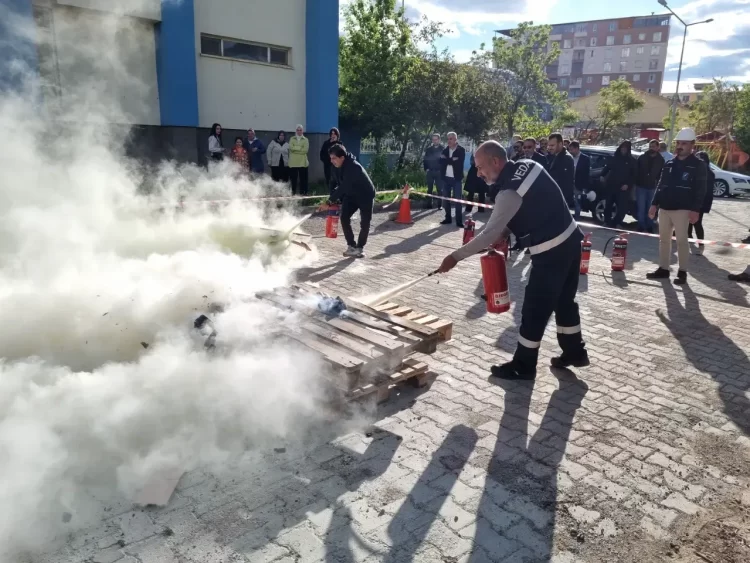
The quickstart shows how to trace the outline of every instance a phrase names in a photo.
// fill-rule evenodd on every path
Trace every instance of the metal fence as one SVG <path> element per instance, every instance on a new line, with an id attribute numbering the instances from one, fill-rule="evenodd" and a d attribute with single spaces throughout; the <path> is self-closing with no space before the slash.
<path id="1" fill-rule="evenodd" d="M 381 152 L 388 154 L 400 154 L 402 147 L 401 142 L 393 138 L 384 138 L 381 142 Z M 375 139 L 371 138 L 366 138 L 361 140 L 360 153 L 375 154 Z M 475 148 L 475 144 L 473 140 L 465 137 L 458 137 L 459 144 L 464 147 L 469 154 L 473 153 Z M 407 147 L 406 154 L 410 156 L 421 156 L 417 154 L 419 148 L 414 142 L 408 142 Z"/>

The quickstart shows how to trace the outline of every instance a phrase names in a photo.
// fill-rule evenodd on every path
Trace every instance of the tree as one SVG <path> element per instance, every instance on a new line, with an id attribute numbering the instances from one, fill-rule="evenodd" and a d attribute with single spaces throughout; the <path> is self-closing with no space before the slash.
<path id="1" fill-rule="evenodd" d="M 731 128 L 739 87 L 715 78 L 713 83 L 705 88 L 699 100 L 694 103 L 688 119 L 691 126 L 695 129 L 697 134 L 707 133 L 716 130 L 727 131 Z"/>
<path id="2" fill-rule="evenodd" d="M 736 98 L 734 123 L 733 130 L 736 140 L 740 148 L 745 152 L 750 152 L 750 85 L 745 84 L 742 89 L 738 91 Z"/>
<path id="3" fill-rule="evenodd" d="M 396 93 L 411 65 L 412 28 L 403 17 L 403 11 L 396 8 L 395 0 L 355 0 L 344 10 L 345 32 L 340 39 L 340 84 L 339 103 L 342 120 L 352 124 L 365 136 L 372 135 L 378 148 L 383 138 L 392 132 L 397 108 Z"/>
<path id="4" fill-rule="evenodd" d="M 447 127 L 467 136 L 477 142 L 487 138 L 496 127 L 502 115 L 502 105 L 501 101 L 507 97 L 507 83 L 502 72 L 484 67 L 473 65 L 463 65 L 461 69 L 461 80 L 458 99 L 449 116 L 447 123 Z"/>
<path id="5" fill-rule="evenodd" d="M 536 138 L 549 136 L 551 133 L 561 131 L 564 127 L 569 126 L 578 122 L 580 118 L 578 112 L 571 108 L 567 102 L 553 109 L 553 118 L 549 121 L 542 120 L 538 115 L 522 112 L 516 123 L 515 133 L 524 137 L 532 137 Z"/>
<path id="6" fill-rule="evenodd" d="M 494 38 L 492 53 L 480 52 L 474 58 L 474 64 L 491 63 L 492 67 L 507 73 L 507 86 L 502 94 L 503 123 L 509 137 L 514 134 L 517 120 L 524 119 L 524 114 L 537 114 L 545 104 L 559 105 L 566 96 L 558 91 L 555 86 L 546 76 L 546 67 L 554 63 L 560 53 L 559 45 L 554 42 L 548 45 L 551 26 L 534 26 L 532 22 L 524 22 L 511 32 L 511 38 Z"/>
<path id="7" fill-rule="evenodd" d="M 598 129 L 597 141 L 606 140 L 613 130 L 625 125 L 628 114 L 643 107 L 644 102 L 640 96 L 626 80 L 618 79 L 600 90 L 600 96 L 595 115 L 587 116 L 589 123 L 585 128 L 589 130 L 593 124 Z"/>

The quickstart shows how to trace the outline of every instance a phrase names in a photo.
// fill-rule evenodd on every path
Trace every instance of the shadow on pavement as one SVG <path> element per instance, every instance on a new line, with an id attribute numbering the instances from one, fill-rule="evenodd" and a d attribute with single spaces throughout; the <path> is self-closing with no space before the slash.
<path id="1" fill-rule="evenodd" d="M 710 375 L 718 384 L 718 393 L 724 405 L 723 411 L 745 435 L 750 435 L 750 402 L 747 392 L 750 387 L 750 361 L 746 352 L 724 333 L 720 327 L 707 320 L 701 311 L 697 295 L 687 286 L 683 286 L 684 306 L 680 303 L 677 292 L 671 284 L 664 284 L 667 314 L 659 310 L 655 311 L 658 317 L 680 344 L 689 362 L 697 369 Z"/>
<path id="2" fill-rule="evenodd" d="M 296 272 L 297 280 L 316 283 L 326 279 L 342 271 L 355 261 L 355 258 L 345 258 L 335 262 L 317 267 L 307 267 L 301 268 Z"/>
<path id="3" fill-rule="evenodd" d="M 570 434 L 576 412 L 588 390 L 588 385 L 572 376 L 572 372 L 563 369 L 564 374 L 553 372 L 559 380 L 560 387 L 553 392 L 541 423 L 538 427 L 528 424 L 534 382 L 510 382 L 490 379 L 505 388 L 505 404 L 494 450 L 489 463 L 487 477 L 478 510 L 473 552 L 467 561 L 474 563 L 486 561 L 488 553 L 495 560 L 501 561 L 519 551 L 526 551 L 527 561 L 546 562 L 551 560 L 556 513 L 558 472 Z M 529 487 L 530 478 L 534 483 L 535 487 Z"/>
<path id="4" fill-rule="evenodd" d="M 402 239 L 398 242 L 386 246 L 380 254 L 371 257 L 375 260 L 381 260 L 395 255 L 412 253 L 421 249 L 446 233 L 445 229 L 439 228 L 433 228 L 427 231 L 419 233 L 411 237 Z"/>
<path id="5" fill-rule="evenodd" d="M 692 255 L 690 261 L 698 267 L 691 267 L 689 274 L 705 285 L 711 287 L 717 291 L 725 298 L 728 303 L 739 306 L 750 307 L 750 305 L 747 300 L 747 289 L 735 282 L 728 280 L 729 271 L 722 268 L 711 261 L 707 255 L 699 256 Z"/>

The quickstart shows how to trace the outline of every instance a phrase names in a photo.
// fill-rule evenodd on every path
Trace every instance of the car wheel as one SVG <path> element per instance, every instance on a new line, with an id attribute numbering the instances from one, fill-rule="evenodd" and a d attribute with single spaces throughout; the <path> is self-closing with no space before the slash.
<path id="1" fill-rule="evenodd" d="M 595 219 L 599 222 L 603 224 L 605 223 L 605 214 L 606 200 L 601 198 L 596 204 L 593 214 Z M 617 210 L 616 204 L 613 205 L 613 210 L 616 215 Z"/>
<path id="2" fill-rule="evenodd" d="M 720 179 L 715 179 L 713 187 L 713 193 L 714 197 L 729 197 L 729 186 L 727 182 Z"/>

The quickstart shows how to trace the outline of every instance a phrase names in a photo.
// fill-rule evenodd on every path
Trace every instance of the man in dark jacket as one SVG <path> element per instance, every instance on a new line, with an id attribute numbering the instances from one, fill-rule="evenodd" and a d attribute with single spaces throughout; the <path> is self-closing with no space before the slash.
<path id="1" fill-rule="evenodd" d="M 532 137 L 523 140 L 522 150 L 523 154 L 522 158 L 530 159 L 540 164 L 546 168 L 548 163 L 547 158 L 540 153 L 536 149 L 536 140 Z"/>
<path id="2" fill-rule="evenodd" d="M 648 217 L 648 210 L 651 204 L 656 186 L 660 178 L 662 169 L 665 163 L 664 159 L 659 152 L 659 144 L 658 140 L 654 139 L 650 141 L 648 151 L 638 157 L 636 169 L 636 200 L 637 218 L 640 232 L 653 233 L 654 221 Z"/>
<path id="3" fill-rule="evenodd" d="M 264 171 L 263 155 L 266 151 L 264 144 L 257 138 L 254 130 L 250 127 L 247 137 L 243 143 L 244 147 L 248 153 L 249 159 L 249 167 L 251 172 L 262 174 Z"/>
<path id="4" fill-rule="evenodd" d="M 342 201 L 340 220 L 348 247 L 343 256 L 359 258 L 364 257 L 364 248 L 367 242 L 372 215 L 375 195 L 375 188 L 367 172 L 351 153 L 348 153 L 342 144 L 335 144 L 329 149 L 330 159 L 333 166 L 332 173 L 332 191 L 330 199 L 334 201 Z M 351 217 L 358 209 L 360 213 L 360 231 L 356 244 L 351 224 Z"/>
<path id="5" fill-rule="evenodd" d="M 324 141 L 321 147 L 319 157 L 324 167 L 324 173 L 326 184 L 330 190 L 331 182 L 331 169 L 332 167 L 329 152 L 330 148 L 335 144 L 341 144 L 340 133 L 337 127 L 332 127 L 329 131 L 329 138 Z"/>
<path id="6" fill-rule="evenodd" d="M 437 195 L 442 195 L 443 187 L 443 183 L 441 175 L 441 158 L 444 148 L 441 143 L 441 136 L 435 132 L 432 136 L 432 144 L 425 150 L 425 154 L 423 160 L 423 164 L 426 175 L 427 193 L 432 195 L 435 186 Z M 442 209 L 442 200 L 429 198 L 430 202 L 430 208 L 434 207 L 433 201 L 436 201 L 438 210 Z"/>
<path id="7" fill-rule="evenodd" d="M 443 196 L 456 199 L 462 199 L 462 182 L 464 170 L 465 156 L 465 149 L 458 144 L 456 132 L 450 132 L 447 137 L 448 139 L 448 146 L 442 152 L 440 161 L 441 165 L 441 175 L 443 182 Z M 464 228 L 462 221 L 462 203 L 454 203 L 456 218 L 456 225 L 460 228 Z M 451 202 L 444 201 L 445 217 L 441 224 L 452 224 L 451 211 Z"/>
<path id="8" fill-rule="evenodd" d="M 474 195 L 478 193 L 478 204 L 485 204 L 488 187 L 485 181 L 478 177 L 477 168 L 473 154 L 470 158 L 470 168 L 467 174 L 464 186 L 464 191 L 467 192 L 466 200 L 472 202 L 474 201 Z M 473 204 L 467 204 L 465 210 L 466 213 L 471 213 L 473 210 Z M 478 206 L 478 213 L 484 213 L 486 208 Z"/>
<path id="9" fill-rule="evenodd" d="M 604 214 L 605 221 L 608 226 L 614 228 L 621 224 L 630 207 L 631 195 L 635 180 L 636 162 L 631 152 L 631 145 L 630 141 L 624 141 L 618 148 L 615 154 L 607 163 L 602 171 L 602 177 L 605 182 L 607 196 Z"/>
<path id="10" fill-rule="evenodd" d="M 553 178 L 560 188 L 567 204 L 572 210 L 574 207 L 575 177 L 575 166 L 573 158 L 563 146 L 563 136 L 558 133 L 554 133 L 549 136 L 547 146 L 549 153 L 547 169 L 549 175 Z"/>
<path id="11" fill-rule="evenodd" d="M 646 276 L 650 279 L 667 279 L 670 275 L 671 238 L 674 231 L 677 242 L 678 256 L 678 273 L 674 283 L 680 285 L 685 284 L 687 280 L 687 268 L 689 257 L 688 225 L 698 221 L 704 202 L 705 191 L 707 187 L 707 173 L 705 163 L 692 154 L 695 143 L 695 131 L 691 128 L 684 128 L 676 135 L 676 156 L 665 164 L 649 210 L 649 217 L 653 219 L 659 211 L 659 268 Z"/>
<path id="12" fill-rule="evenodd" d="M 580 219 L 581 207 L 581 200 L 589 190 L 590 186 L 590 157 L 580 151 L 580 143 L 576 140 L 570 141 L 569 151 L 574 161 L 574 168 L 575 188 L 574 199 L 575 209 L 574 218 L 576 221 Z"/>

